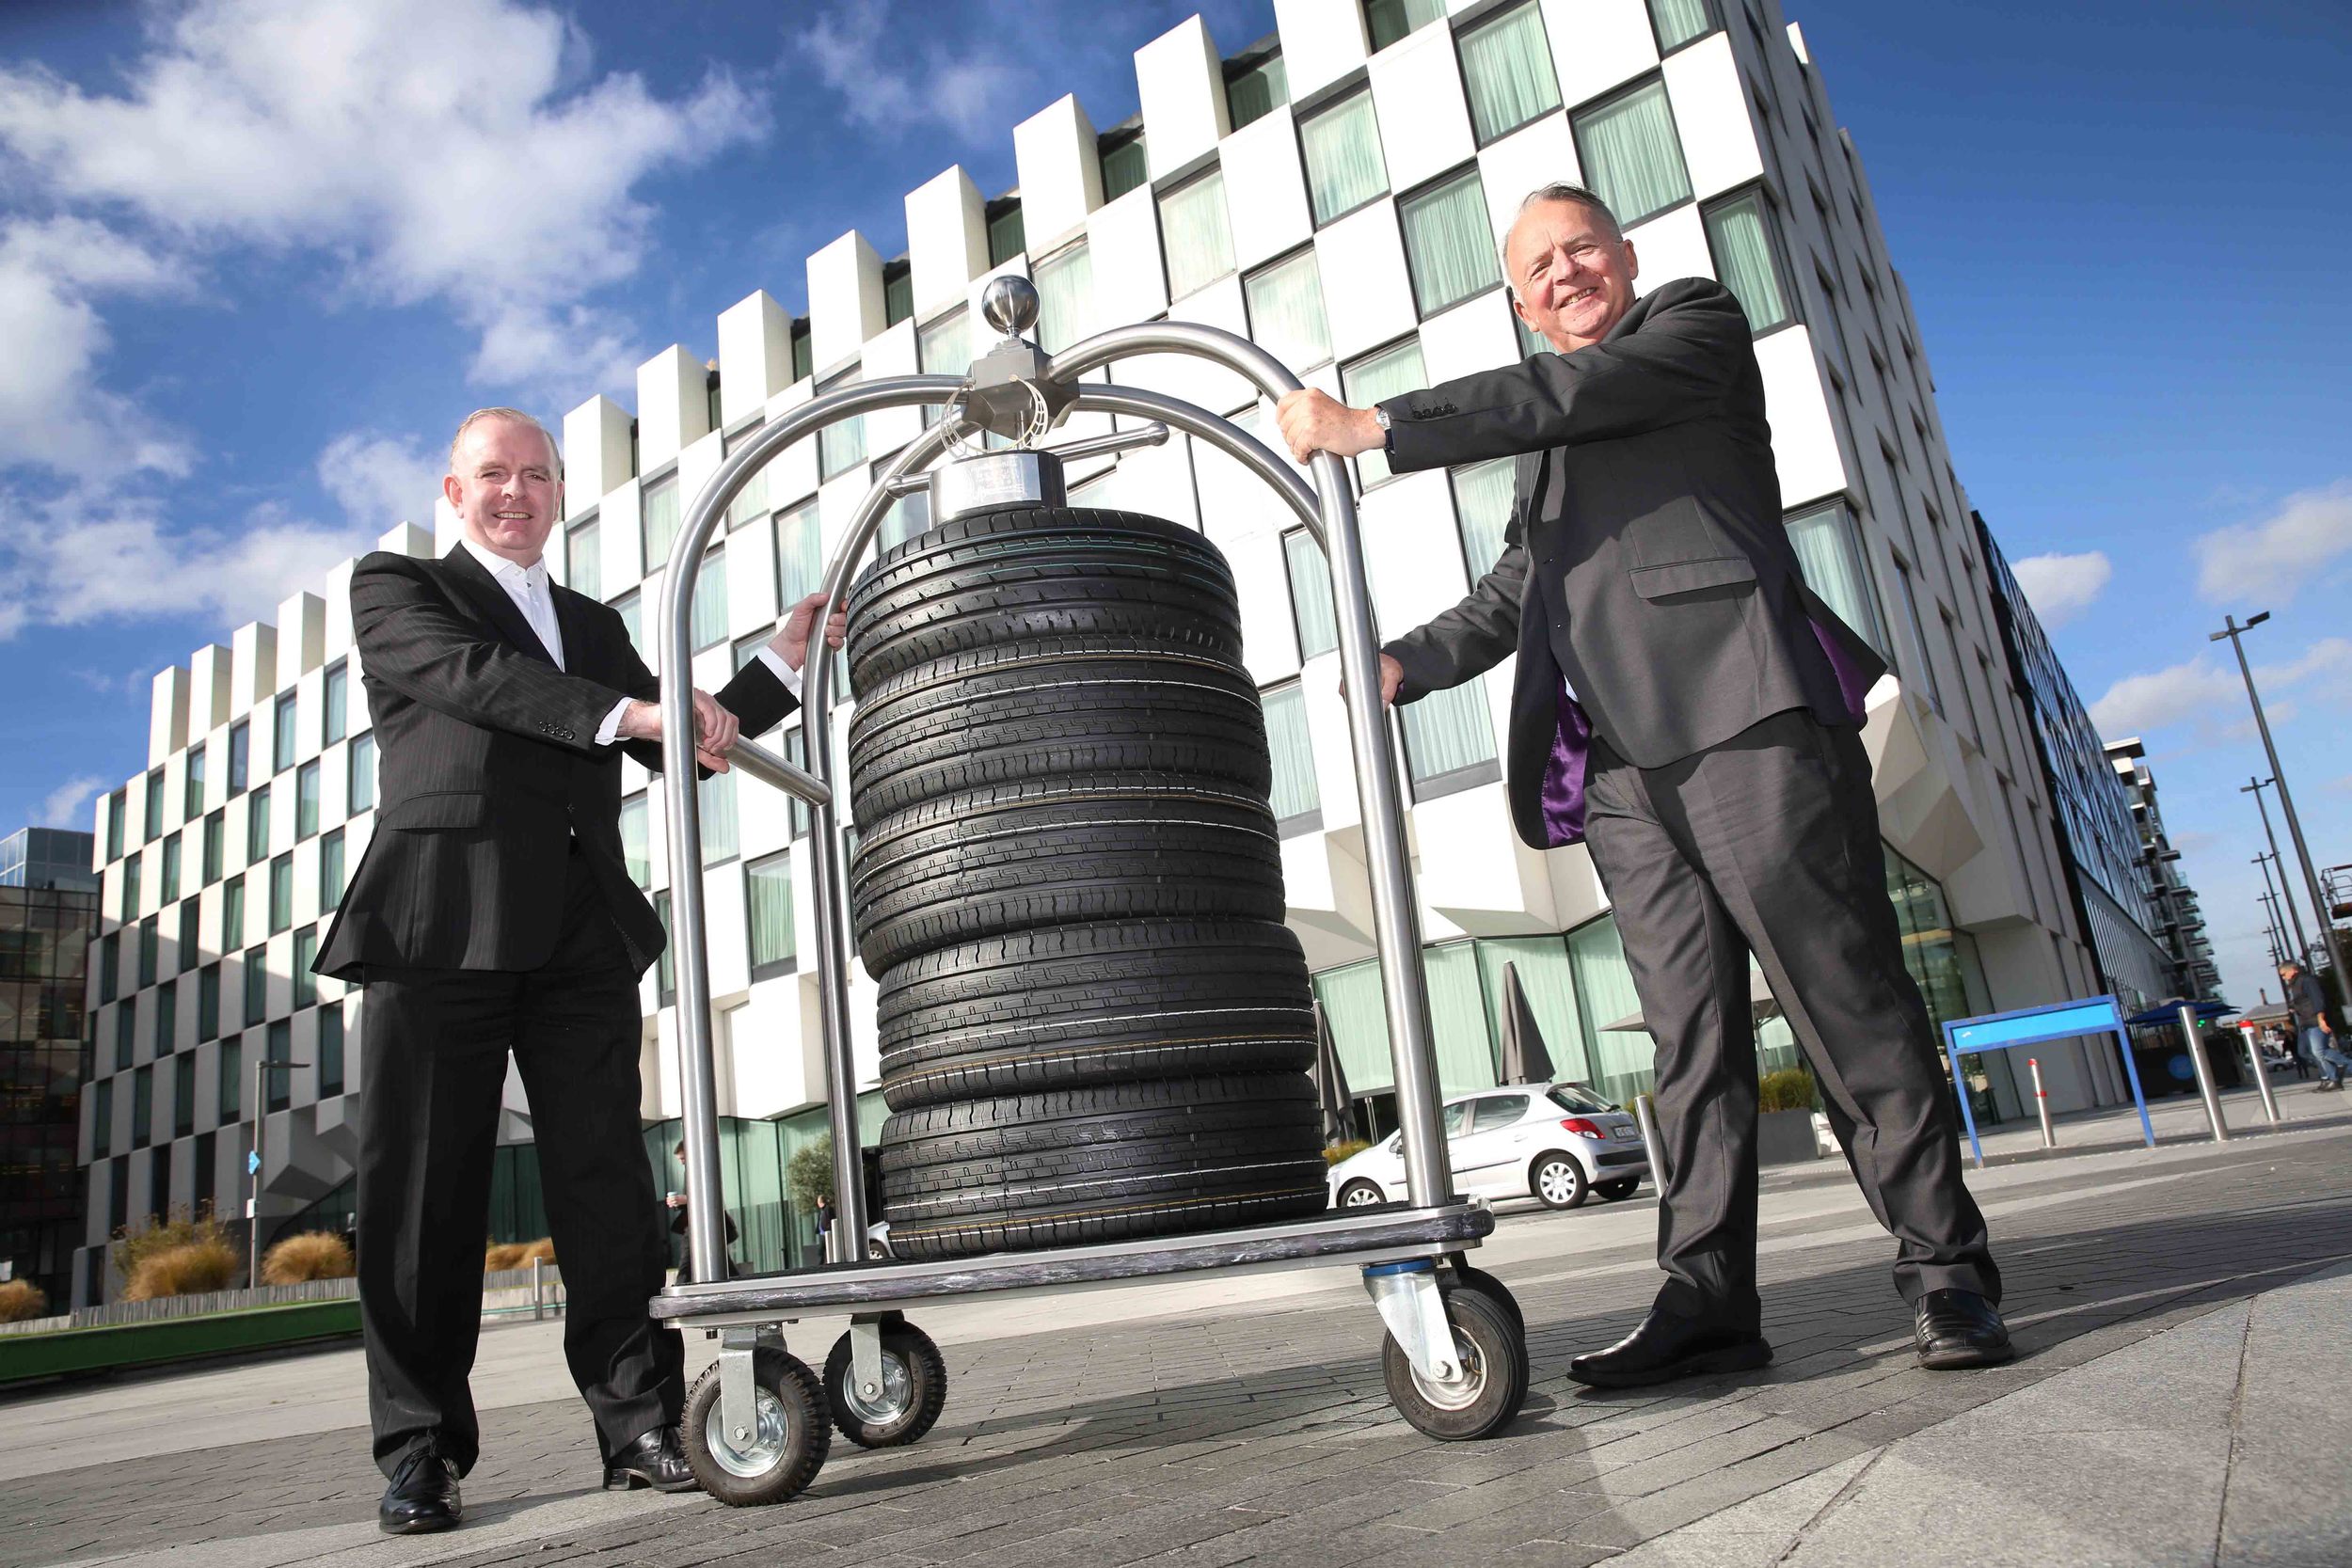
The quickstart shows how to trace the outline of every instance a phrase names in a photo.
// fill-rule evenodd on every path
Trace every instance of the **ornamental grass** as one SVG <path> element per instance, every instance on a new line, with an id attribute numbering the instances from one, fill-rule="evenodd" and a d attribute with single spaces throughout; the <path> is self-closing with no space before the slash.
<path id="1" fill-rule="evenodd" d="M 46 1293 L 30 1280 L 13 1279 L 0 1283 L 0 1323 L 23 1322 L 50 1315 Z"/>
<path id="2" fill-rule="evenodd" d="M 286 1285 L 350 1277 L 356 1273 L 352 1250 L 341 1235 L 328 1231 L 310 1231 L 289 1236 L 271 1246 L 262 1260 L 262 1282 L 268 1285 Z"/>
<path id="3" fill-rule="evenodd" d="M 224 1291 L 228 1289 L 237 1275 L 242 1259 L 224 1240 L 201 1240 L 147 1252 L 130 1272 L 122 1300 L 140 1301 Z"/>

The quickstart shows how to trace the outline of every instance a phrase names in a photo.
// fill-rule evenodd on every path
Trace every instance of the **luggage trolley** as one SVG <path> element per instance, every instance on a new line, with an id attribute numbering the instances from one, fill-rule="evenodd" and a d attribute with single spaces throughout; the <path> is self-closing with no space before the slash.
<path id="1" fill-rule="evenodd" d="M 1050 357 L 1029 340 L 1039 298 L 1027 279 L 1006 276 L 987 286 L 982 313 L 1006 338 L 960 377 L 921 375 L 875 380 L 827 393 L 769 423 L 723 462 L 689 510 L 669 558 L 660 694 L 666 736 L 691 734 L 691 602 L 706 543 L 749 478 L 784 447 L 841 420 L 897 406 L 946 404 L 944 416 L 890 461 L 856 513 L 824 576 L 827 615 L 842 605 L 851 574 L 891 502 L 926 485 L 961 506 L 1061 500 L 1057 460 L 1160 443 L 1173 427 L 1218 447 L 1268 484 L 1311 530 L 1329 560 L 1409 1200 L 1241 1228 L 938 1260 L 869 1259 L 847 996 L 850 942 L 828 710 L 833 662 L 818 643 L 803 673 L 806 770 L 749 741 L 732 754 L 739 769 L 809 803 L 818 988 L 837 1200 L 823 1267 L 744 1279 L 726 1279 L 697 791 L 672 787 L 668 816 L 692 1284 L 666 1287 L 650 1304 L 656 1320 L 717 1335 L 721 1354 L 687 1402 L 684 1444 L 706 1491 L 733 1506 L 781 1502 L 804 1488 L 824 1462 L 834 1426 L 867 1447 L 914 1441 L 939 1414 L 945 1364 L 905 1314 L 966 1297 L 1355 1262 L 1385 1326 L 1384 1376 L 1392 1400 L 1412 1425 L 1439 1439 L 1484 1437 L 1518 1413 L 1529 1378 L 1523 1320 L 1508 1290 L 1464 1257 L 1495 1225 L 1486 1207 L 1454 1196 L 1439 1110 L 1419 929 L 1355 506 L 1341 459 L 1317 453 L 1312 488 L 1258 441 L 1224 419 L 1173 397 L 1081 377 L 1117 359 L 1153 353 L 1198 356 L 1238 373 L 1271 399 L 1300 388 L 1298 378 L 1248 339 L 1200 325 L 1159 322 L 1112 328 Z M 848 1309 L 852 1326 L 829 1358 L 825 1384 L 785 1350 L 783 1326 L 807 1314 Z M 1111 413 L 1149 423 L 1046 450 L 1035 444 L 1072 411 Z M 961 437 L 977 429 L 1013 438 L 1011 450 L 970 451 Z"/>

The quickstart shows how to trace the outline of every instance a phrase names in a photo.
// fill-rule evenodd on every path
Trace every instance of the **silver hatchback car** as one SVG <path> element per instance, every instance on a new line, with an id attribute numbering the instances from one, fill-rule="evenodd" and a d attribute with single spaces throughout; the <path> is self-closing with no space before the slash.
<path id="1" fill-rule="evenodd" d="M 1532 1196 L 1554 1210 L 1580 1207 L 1593 1192 L 1611 1201 L 1630 1197 L 1649 1169 L 1649 1156 L 1636 1119 L 1577 1083 L 1510 1085 L 1454 1098 L 1443 1105 L 1443 1121 L 1455 1184 L 1461 1193 L 1491 1200 Z M 1329 1172 L 1331 1202 L 1341 1208 L 1366 1206 L 1406 1198 L 1405 1172 L 1399 1132 L 1335 1164 Z"/>

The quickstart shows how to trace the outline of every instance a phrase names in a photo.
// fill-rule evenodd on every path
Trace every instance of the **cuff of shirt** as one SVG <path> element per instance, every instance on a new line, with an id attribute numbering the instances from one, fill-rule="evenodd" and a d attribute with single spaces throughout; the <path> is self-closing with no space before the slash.
<path id="1" fill-rule="evenodd" d="M 756 656 L 786 689 L 797 703 L 802 698 L 802 678 L 800 671 L 792 670 L 771 646 L 761 646 Z"/>
<path id="2" fill-rule="evenodd" d="M 619 737 L 619 728 L 632 700 L 625 697 L 609 712 L 596 735 L 595 743 L 599 746 L 609 746 L 614 744 Z"/>

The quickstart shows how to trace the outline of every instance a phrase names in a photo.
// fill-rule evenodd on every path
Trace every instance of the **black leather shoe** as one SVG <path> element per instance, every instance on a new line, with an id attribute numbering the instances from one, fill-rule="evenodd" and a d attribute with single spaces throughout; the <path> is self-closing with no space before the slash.
<path id="1" fill-rule="evenodd" d="M 1927 1291 L 1916 1304 L 1915 1336 L 1919 1365 L 1930 1370 L 1959 1370 L 2000 1364 L 2011 1360 L 2015 1353 L 2003 1320 L 1994 1306 L 1982 1294 L 1955 1288 Z"/>
<path id="2" fill-rule="evenodd" d="M 607 1459 L 603 1485 L 606 1490 L 628 1489 L 647 1486 L 668 1494 L 699 1489 L 699 1484 L 684 1453 L 675 1425 L 650 1430 L 625 1445 Z"/>
<path id="3" fill-rule="evenodd" d="M 1675 1316 L 1654 1307 L 1631 1334 L 1608 1349 L 1574 1357 L 1568 1368 L 1569 1377 L 1589 1386 L 1613 1388 L 1648 1386 L 1690 1376 L 1758 1369 L 1772 1361 L 1771 1345 L 1757 1333 Z"/>
<path id="4" fill-rule="evenodd" d="M 379 1529 L 388 1534 L 429 1533 L 455 1528 L 463 1514 L 458 1477 L 453 1464 L 422 1447 L 412 1449 L 400 1464 L 379 1504 Z"/>

